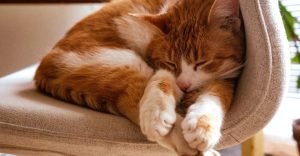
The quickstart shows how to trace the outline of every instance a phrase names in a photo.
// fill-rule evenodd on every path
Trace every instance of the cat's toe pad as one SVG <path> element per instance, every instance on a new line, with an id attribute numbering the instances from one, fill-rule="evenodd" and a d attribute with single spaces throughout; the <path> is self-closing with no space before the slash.
<path id="1" fill-rule="evenodd" d="M 217 142 L 218 142 L 221 135 L 220 130 L 220 122 L 216 120 L 213 116 L 214 115 L 204 114 L 200 115 L 196 113 L 191 112 L 189 113 L 188 113 L 181 126 L 182 126 L 184 137 L 190 146 L 191 147 L 197 149 L 201 151 L 205 151 L 209 150 L 214 147 Z"/>
<path id="2" fill-rule="evenodd" d="M 140 113 L 141 115 L 140 119 L 141 127 L 142 132 L 146 135 L 149 140 L 153 141 L 157 141 L 162 137 L 168 134 L 172 128 L 176 120 L 176 115 L 175 110 L 169 109 L 164 110 L 160 110 L 159 107 L 157 108 L 150 108 Z"/>

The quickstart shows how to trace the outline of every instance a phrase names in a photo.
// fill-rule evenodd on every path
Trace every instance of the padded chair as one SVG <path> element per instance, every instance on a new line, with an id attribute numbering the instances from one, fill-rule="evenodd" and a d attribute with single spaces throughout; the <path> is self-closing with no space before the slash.
<path id="1" fill-rule="evenodd" d="M 150 156 L 157 155 L 161 156 L 176 155 L 154 143 L 148 142 L 137 127 L 127 120 L 121 117 L 101 113 L 57 100 L 46 96 L 36 91 L 32 78 L 36 69 L 36 65 L 31 67 L 7 76 L 0 79 L 0 151 L 8 153 L 34 155 L 99 155 L 114 156 L 118 155 L 127 156 Z M 240 0 L 241 10 L 245 25 L 247 45 L 247 61 L 239 82 L 236 93 L 234 102 L 225 119 L 224 125 L 222 129 L 222 138 L 220 142 L 217 146 L 217 149 L 227 148 L 240 143 L 253 135 L 264 127 L 273 116 L 280 103 L 283 93 L 285 87 L 286 65 L 288 61 L 288 46 L 278 6 L 277 0 Z"/>

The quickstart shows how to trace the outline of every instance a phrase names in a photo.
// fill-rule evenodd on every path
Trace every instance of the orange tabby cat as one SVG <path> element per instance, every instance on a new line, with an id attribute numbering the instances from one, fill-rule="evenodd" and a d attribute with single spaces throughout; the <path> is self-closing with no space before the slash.
<path id="1" fill-rule="evenodd" d="M 193 155 L 200 151 L 208 151 L 216 145 L 221 135 L 220 131 L 224 115 L 232 100 L 233 92 L 233 79 L 238 76 L 243 59 L 243 47 L 244 43 L 240 17 L 238 0 L 119 0 L 111 2 L 99 11 L 87 17 L 73 27 L 43 59 L 35 75 L 36 86 L 42 91 L 55 97 L 100 111 L 124 116 L 138 125 L 149 140 L 154 141 L 180 154 Z M 188 108 L 184 119 L 175 113 L 175 108 L 179 103 Z"/>

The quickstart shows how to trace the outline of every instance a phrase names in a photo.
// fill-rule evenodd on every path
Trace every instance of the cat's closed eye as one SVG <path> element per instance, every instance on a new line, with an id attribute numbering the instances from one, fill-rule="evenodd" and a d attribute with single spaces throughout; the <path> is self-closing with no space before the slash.
<path id="1" fill-rule="evenodd" d="M 201 61 L 196 63 L 194 67 L 194 69 L 195 71 L 199 69 L 204 66 L 207 62 L 208 61 L 203 60 Z"/>
<path id="2" fill-rule="evenodd" d="M 164 67 L 168 68 L 169 70 L 176 71 L 177 69 L 177 65 L 175 63 L 167 61 L 168 62 L 164 62 L 162 63 Z"/>

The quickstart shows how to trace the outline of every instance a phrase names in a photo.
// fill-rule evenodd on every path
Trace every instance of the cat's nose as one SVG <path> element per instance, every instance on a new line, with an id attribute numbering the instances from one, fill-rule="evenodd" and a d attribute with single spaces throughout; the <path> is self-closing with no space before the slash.
<path id="1" fill-rule="evenodd" d="M 183 92 L 187 92 L 188 90 L 191 86 L 191 82 L 181 82 L 177 83 L 179 87 Z"/>

